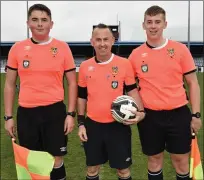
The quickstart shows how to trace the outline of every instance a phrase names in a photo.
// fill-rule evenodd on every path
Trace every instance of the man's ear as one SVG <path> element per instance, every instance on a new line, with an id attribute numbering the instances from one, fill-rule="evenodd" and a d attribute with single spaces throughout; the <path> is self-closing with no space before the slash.
<path id="1" fill-rule="evenodd" d="M 93 39 L 91 37 L 90 42 L 93 48 L 94 45 L 93 40 Z"/>
<path id="2" fill-rule="evenodd" d="M 115 41 L 115 37 L 113 35 L 112 41 L 112 45 L 114 45 Z"/>
<path id="3" fill-rule="evenodd" d="M 52 22 L 51 20 L 51 27 L 50 28 L 52 29 L 54 24 L 53 20 Z"/>
<path id="4" fill-rule="evenodd" d="M 146 30 L 144 21 L 142 24 L 143 30 Z"/>
<path id="5" fill-rule="evenodd" d="M 28 19 L 26 22 L 28 28 L 30 28 Z"/>
<path id="6" fill-rule="evenodd" d="M 166 20 L 165 23 L 164 29 L 166 29 L 168 23 L 167 22 Z"/>

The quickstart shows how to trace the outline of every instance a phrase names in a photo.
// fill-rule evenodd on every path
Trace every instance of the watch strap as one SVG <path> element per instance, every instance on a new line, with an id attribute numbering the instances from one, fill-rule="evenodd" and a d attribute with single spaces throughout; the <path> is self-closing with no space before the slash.
<path id="1" fill-rule="evenodd" d="M 200 118 L 201 117 L 201 113 L 199 112 L 195 112 L 197 113 L 192 113 L 192 117 Z"/>
<path id="2" fill-rule="evenodd" d="M 67 112 L 66 114 L 71 116 L 74 117 L 76 116 L 76 112 L 74 111 L 70 112 Z"/>
<path id="3" fill-rule="evenodd" d="M 6 116 L 5 114 L 4 119 L 5 121 L 9 121 L 8 120 L 13 118 L 13 116 Z"/>

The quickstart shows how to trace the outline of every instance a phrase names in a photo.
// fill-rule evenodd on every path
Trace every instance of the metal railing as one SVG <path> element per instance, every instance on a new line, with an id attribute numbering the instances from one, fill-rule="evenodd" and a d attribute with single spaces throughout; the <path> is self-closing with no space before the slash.
<path id="1" fill-rule="evenodd" d="M 197 69 L 202 68 L 203 70 L 204 64 L 204 58 L 202 57 L 194 57 L 195 63 L 195 65 L 199 68 Z M 74 57 L 75 63 L 77 68 L 77 72 L 78 72 L 80 65 L 83 61 L 87 59 L 85 56 L 76 56 L 78 57 Z M 7 57 L 1 57 L 0 59 L 0 63 L 1 73 L 4 73 L 5 67 L 7 63 Z"/>

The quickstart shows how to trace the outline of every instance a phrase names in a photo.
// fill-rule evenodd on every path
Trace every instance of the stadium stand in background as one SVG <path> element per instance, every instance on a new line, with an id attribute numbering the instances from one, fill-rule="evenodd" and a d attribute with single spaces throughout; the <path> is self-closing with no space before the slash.
<path id="1" fill-rule="evenodd" d="M 77 68 L 77 72 L 80 66 L 81 62 L 93 56 L 95 53 L 90 43 L 91 42 L 68 42 L 69 45 L 74 57 Z M 204 64 L 204 43 L 202 42 L 191 42 L 190 45 L 190 50 L 195 61 L 195 63 L 197 67 L 197 71 L 199 72 L 203 72 Z M 117 54 L 124 57 L 128 57 L 134 48 L 139 46 L 143 43 L 141 42 L 122 42 L 116 41 L 112 49 L 113 53 Z M 8 53 L 11 47 L 14 43 L 15 42 L 1 42 L 1 48 L 0 46 L 1 56 L 0 60 L 1 66 L 1 73 L 2 73 L 6 72 L 4 71 L 7 60 Z M 187 42 L 181 42 L 183 43 L 187 45 Z"/>

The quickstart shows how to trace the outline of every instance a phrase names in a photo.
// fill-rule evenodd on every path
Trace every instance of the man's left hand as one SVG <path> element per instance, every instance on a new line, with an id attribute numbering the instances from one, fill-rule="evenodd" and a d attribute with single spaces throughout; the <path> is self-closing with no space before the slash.
<path id="1" fill-rule="evenodd" d="M 202 126 L 202 122 L 200 118 L 192 117 L 191 126 L 192 133 L 195 132 L 197 134 L 199 130 Z"/>

